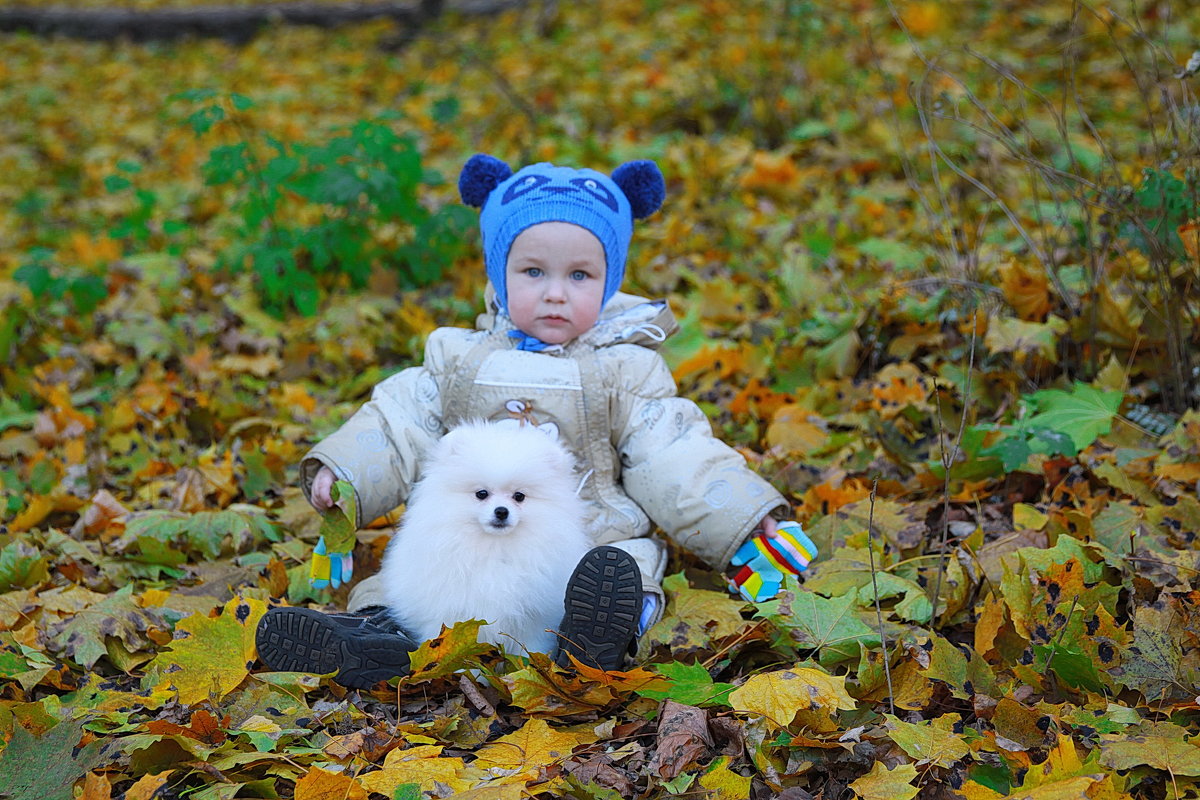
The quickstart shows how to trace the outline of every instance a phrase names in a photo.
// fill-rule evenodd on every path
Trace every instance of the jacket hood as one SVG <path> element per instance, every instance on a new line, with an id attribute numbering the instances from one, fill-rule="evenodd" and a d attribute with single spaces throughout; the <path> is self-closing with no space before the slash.
<path id="1" fill-rule="evenodd" d="M 635 344 L 655 350 L 680 327 L 665 300 L 652 300 L 618 291 L 605 305 L 596 324 L 574 341 L 597 348 L 621 344 Z M 497 305 L 494 289 L 489 282 L 485 290 L 485 311 L 476 317 L 476 329 L 486 331 L 504 331 L 516 329 L 510 318 Z"/>

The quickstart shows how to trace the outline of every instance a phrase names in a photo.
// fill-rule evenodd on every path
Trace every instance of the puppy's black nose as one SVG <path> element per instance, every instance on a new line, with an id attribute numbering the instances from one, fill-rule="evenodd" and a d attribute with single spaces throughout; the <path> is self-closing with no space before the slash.
<path id="1" fill-rule="evenodd" d="M 509 515 L 509 510 L 505 507 L 501 506 L 494 509 L 494 516 L 499 520 L 506 520 Z"/>

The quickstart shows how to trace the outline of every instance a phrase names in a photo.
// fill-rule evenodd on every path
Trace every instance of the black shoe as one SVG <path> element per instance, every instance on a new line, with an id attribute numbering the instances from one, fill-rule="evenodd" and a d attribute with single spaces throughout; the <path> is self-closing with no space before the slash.
<path id="1" fill-rule="evenodd" d="M 270 609 L 260 620 L 256 633 L 256 644 L 261 661 L 272 670 L 328 674 L 336 671 L 333 681 L 349 688 L 368 689 L 381 681 L 409 673 L 409 652 L 418 646 L 382 608 L 373 607 L 360 613 L 326 614 L 309 608 L 286 607 Z"/>
<path id="2" fill-rule="evenodd" d="M 578 564 L 567 585 L 564 602 L 565 614 L 559 629 L 560 647 L 556 660 L 560 666 L 570 666 L 568 653 L 584 664 L 608 671 L 620 669 L 636 635 L 643 599 L 640 571 L 634 558 L 620 548 L 601 546 L 590 550 Z"/>

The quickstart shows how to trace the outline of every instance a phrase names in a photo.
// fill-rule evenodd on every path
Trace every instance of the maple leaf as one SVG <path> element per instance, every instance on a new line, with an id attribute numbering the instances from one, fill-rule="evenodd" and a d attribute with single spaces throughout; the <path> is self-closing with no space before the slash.
<path id="1" fill-rule="evenodd" d="M 1121 664 L 1117 678 L 1120 683 L 1139 690 L 1147 697 L 1156 697 L 1165 692 L 1171 694 L 1187 685 L 1182 679 L 1180 666 L 1183 658 L 1182 635 L 1178 616 L 1173 609 L 1164 604 L 1157 606 L 1140 606 L 1135 609 L 1133 624 L 1134 631 L 1133 642 L 1126 652 L 1121 653 Z"/>
<path id="2" fill-rule="evenodd" d="M 362 787 L 371 792 L 393 796 L 399 786 L 414 784 L 422 791 L 435 791 L 438 784 L 446 786 L 458 793 L 470 788 L 474 781 L 483 777 L 483 773 L 473 767 L 466 766 L 462 758 L 442 755 L 443 745 L 419 745 L 390 751 L 385 757 L 381 769 L 360 775 L 358 780 Z"/>
<path id="3" fill-rule="evenodd" d="M 699 786 L 708 792 L 708 796 L 714 800 L 743 800 L 751 795 L 751 777 L 741 775 L 730 768 L 731 757 L 727 756 L 720 756 L 712 761 L 705 769 L 698 779 Z"/>
<path id="4" fill-rule="evenodd" d="M 480 620 L 469 620 L 456 623 L 449 628 L 444 628 L 441 634 L 421 644 L 410 656 L 410 673 L 400 680 L 405 685 L 446 677 L 469 667 L 478 666 L 479 657 L 496 649 L 490 643 L 477 641 L 479 629 L 486 623 Z"/>
<path id="5" fill-rule="evenodd" d="M 529 665 L 503 675 L 501 680 L 509 692 L 512 704 L 533 715 L 558 717 L 584 713 L 609 706 L 618 699 L 617 691 L 613 687 L 611 679 L 607 682 L 586 677 L 581 670 L 576 674 L 554 667 L 546 654 L 534 653 L 530 655 Z"/>
<path id="6" fill-rule="evenodd" d="M 668 598 L 667 608 L 662 618 L 645 635 L 644 639 L 649 644 L 665 643 L 676 653 L 710 646 L 713 642 L 741 632 L 749 623 L 741 617 L 741 609 L 744 604 L 727 593 L 692 588 L 684 575 L 680 573 L 666 577 L 662 584 Z"/>
<path id="7" fill-rule="evenodd" d="M 1038 411 L 1023 422 L 1031 428 L 1044 428 L 1069 434 L 1078 452 L 1089 446 L 1095 439 L 1111 430 L 1112 421 L 1121 404 L 1122 396 L 1120 392 L 1102 390 L 1077 381 L 1071 392 L 1053 389 L 1040 391 L 1029 396 L 1028 400 Z"/>
<path id="8" fill-rule="evenodd" d="M 476 753 L 475 766 L 487 770 L 503 770 L 506 774 L 505 782 L 533 779 L 545 768 L 565 761 L 576 747 L 597 741 L 598 737 L 594 732 L 559 729 L 552 728 L 544 719 L 529 719 L 521 728 L 484 745 Z"/>
<path id="9" fill-rule="evenodd" d="M 188 555 L 196 554 L 212 561 L 224 555 L 244 552 L 264 542 L 278 540 L 279 536 L 263 510 L 253 506 L 237 505 L 221 511 L 201 511 L 193 514 L 156 510 L 132 513 L 126 518 L 125 533 L 113 546 L 114 552 L 136 554 L 153 564 L 154 555 L 161 554 L 174 563 L 183 563 Z"/>
<path id="10" fill-rule="evenodd" d="M 11 740 L 0 754 L 0 775 L 5 776 L 0 788 L 0 796 L 10 800 L 73 800 L 73 786 L 82 777 L 96 767 L 107 763 L 119 755 L 119 747 L 115 741 L 94 740 L 80 747 L 79 742 L 83 734 L 82 723 L 78 721 L 62 721 L 40 737 L 34 737 L 20 724 L 13 724 Z"/>
<path id="11" fill-rule="evenodd" d="M 669 679 L 669 684 L 665 687 L 643 687 L 636 690 L 639 695 L 658 700 L 670 699 L 685 705 L 698 706 L 729 705 L 729 694 L 735 689 L 732 684 L 714 682 L 708 670 L 701 664 L 683 664 L 679 662 L 656 665 L 657 672 Z"/>
<path id="12" fill-rule="evenodd" d="M 53 628 L 52 642 L 55 648 L 66 654 L 86 669 L 90 669 L 100 657 L 107 654 L 106 641 L 110 637 L 120 640 L 129 648 L 135 650 L 146 646 L 148 642 L 144 635 L 148 626 L 164 624 L 156 612 L 141 607 L 133 596 L 133 586 L 127 585 L 111 595 L 79 611 Z"/>
<path id="13" fill-rule="evenodd" d="M 294 796 L 295 800 L 367 800 L 367 791 L 352 778 L 346 775 L 327 771 L 318 767 L 313 767 L 295 783 Z"/>
<path id="14" fill-rule="evenodd" d="M 958 714 L 947 714 L 922 723 L 910 723 L 902 721 L 889 714 L 885 714 L 890 729 L 888 735 L 904 752 L 921 763 L 929 763 L 943 767 L 949 767 L 970 753 L 971 749 L 963 737 L 951 729 L 962 720 Z"/>
<path id="15" fill-rule="evenodd" d="M 780 598 L 759 605 L 758 615 L 767 619 L 792 642 L 804 649 L 817 651 L 817 659 L 824 667 L 859 657 L 859 643 L 866 647 L 877 647 L 880 643 L 879 633 L 864 623 L 859 617 L 859 591 L 854 591 L 832 598 L 827 598 L 799 586 Z M 789 589 L 795 586 L 794 580 L 785 584 Z"/>
<path id="16" fill-rule="evenodd" d="M 787 727 L 799 711 L 815 709 L 831 717 L 837 710 L 853 710 L 857 705 L 845 690 L 845 677 L 836 677 L 812 668 L 796 667 L 791 669 L 754 675 L 729 695 L 730 705 L 736 710 L 758 714 L 770 720 L 779 727 Z"/>
<path id="17" fill-rule="evenodd" d="M 1101 737 L 1101 762 L 1116 769 L 1125 770 L 1144 765 L 1167 772 L 1174 776 L 1200 776 L 1200 746 L 1194 738 L 1188 739 L 1188 730 L 1168 722 L 1144 724 L 1140 730 L 1119 734 L 1107 734 Z"/>
<path id="18" fill-rule="evenodd" d="M 917 777 L 916 765 L 910 764 L 901 764 L 892 769 L 888 768 L 879 760 L 867 775 L 859 778 L 849 784 L 849 788 L 862 800 L 911 800 L 919 791 L 918 787 L 912 785 L 912 781 Z"/>
<path id="19" fill-rule="evenodd" d="M 170 648 L 157 656 L 150 666 L 146 679 L 153 680 L 156 691 L 177 690 L 180 704 L 190 705 L 215 697 L 223 697 L 239 685 L 253 666 L 256 655 L 254 636 L 259 619 L 266 611 L 266 605 L 260 600 L 238 596 L 226 603 L 222 613 L 215 618 L 199 613 L 184 618 L 176 625 L 175 636 Z"/>

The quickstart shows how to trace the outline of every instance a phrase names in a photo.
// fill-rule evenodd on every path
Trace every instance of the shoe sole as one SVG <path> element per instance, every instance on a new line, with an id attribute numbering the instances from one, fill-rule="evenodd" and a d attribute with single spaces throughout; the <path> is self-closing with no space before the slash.
<path id="1" fill-rule="evenodd" d="M 608 671 L 617 670 L 622 666 L 630 644 L 635 636 L 642 606 L 642 590 L 640 570 L 632 556 L 619 548 L 602 546 L 589 551 L 576 567 L 568 583 L 564 601 L 565 613 L 560 632 L 560 649 L 556 661 L 561 666 L 569 666 L 568 652 L 583 664 Z"/>
<path id="2" fill-rule="evenodd" d="M 308 608 L 276 608 L 264 615 L 258 626 L 255 639 L 260 659 L 272 670 L 324 674 L 336 673 L 332 680 L 348 688 L 369 689 L 381 681 L 409 673 L 409 653 L 397 644 L 399 636 L 356 632 L 322 613 Z"/>

